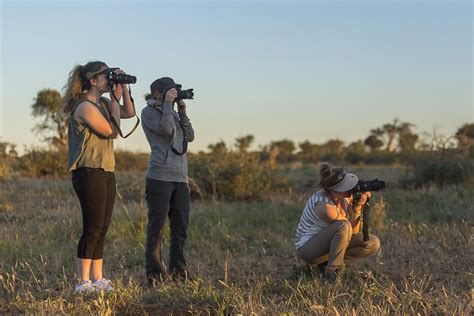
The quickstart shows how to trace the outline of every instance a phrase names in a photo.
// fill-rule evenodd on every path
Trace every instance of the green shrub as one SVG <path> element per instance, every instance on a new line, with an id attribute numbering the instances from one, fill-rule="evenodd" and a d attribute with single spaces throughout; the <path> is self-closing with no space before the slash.
<path id="1" fill-rule="evenodd" d="M 398 161 L 398 155 L 397 153 L 382 151 L 375 151 L 370 153 L 364 158 L 364 162 L 368 164 L 384 164 L 388 165 L 393 164 Z"/>
<path id="2" fill-rule="evenodd" d="M 116 170 L 119 171 L 145 171 L 147 168 L 147 166 L 149 155 L 148 153 L 137 153 L 129 151 L 123 150 L 115 150 Z"/>
<path id="3" fill-rule="evenodd" d="M 286 187 L 286 180 L 276 177 L 275 168 L 269 161 L 261 161 L 258 154 L 250 153 L 224 152 L 218 154 L 216 153 L 193 155 L 189 154 L 189 166 L 190 176 L 201 189 L 201 191 L 205 197 L 222 198 L 230 200 L 260 200 L 265 199 L 268 195 Z"/>
<path id="4" fill-rule="evenodd" d="M 50 177 L 65 176 L 69 174 L 67 167 L 67 154 L 65 150 L 50 150 L 39 148 L 34 148 L 32 149 L 28 149 L 25 154 L 18 159 L 14 167 L 14 168 L 20 175 L 28 177 L 43 177 L 47 176 Z"/>
<path id="5" fill-rule="evenodd" d="M 6 142 L 0 142 L 0 181 L 6 181 L 10 179 L 12 175 L 12 166 L 17 157 L 16 145 Z"/>
<path id="6" fill-rule="evenodd" d="M 438 186 L 457 184 L 465 184 L 472 183 L 474 175 L 474 159 L 465 153 L 453 149 L 442 151 L 429 151 L 416 153 L 410 158 L 405 161 L 408 166 L 407 173 L 400 183 L 405 187 L 410 186 L 418 187 L 427 186 L 434 184 Z"/>
<path id="7" fill-rule="evenodd" d="M 5 181 L 9 180 L 12 174 L 12 170 L 10 164 L 6 159 L 2 159 L 0 162 L 0 181 Z"/>

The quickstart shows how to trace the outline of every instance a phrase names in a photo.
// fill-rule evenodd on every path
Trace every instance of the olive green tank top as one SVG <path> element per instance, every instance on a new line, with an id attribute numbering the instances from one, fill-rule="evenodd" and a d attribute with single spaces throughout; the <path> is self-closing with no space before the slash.
<path id="1" fill-rule="evenodd" d="M 76 121 L 73 116 L 74 112 L 79 104 L 87 100 L 85 98 L 77 101 L 73 107 L 69 120 L 68 127 L 68 170 L 72 171 L 81 167 L 100 168 L 110 172 L 114 172 L 115 162 L 113 140 L 102 136 L 97 133 L 90 127 L 87 124 Z M 110 123 L 110 114 L 106 108 L 107 104 L 109 100 L 101 97 L 98 104 L 93 103 Z"/>

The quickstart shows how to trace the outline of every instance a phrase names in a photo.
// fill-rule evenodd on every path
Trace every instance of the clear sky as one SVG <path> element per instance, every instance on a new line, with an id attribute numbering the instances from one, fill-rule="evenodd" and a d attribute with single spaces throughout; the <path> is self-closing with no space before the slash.
<path id="1" fill-rule="evenodd" d="M 117 66 L 138 77 L 138 83 L 132 86 L 138 112 L 144 107 L 143 95 L 147 94 L 151 81 L 162 76 L 172 76 L 186 88 L 195 88 L 195 100 L 188 101 L 188 114 L 196 131 L 196 141 L 189 146 L 191 151 L 205 150 L 208 144 L 223 140 L 230 145 L 236 137 L 252 134 L 256 137 L 256 146 L 285 138 L 300 142 L 306 139 L 317 144 L 337 137 L 347 142 L 365 138 L 371 129 L 398 118 L 415 124 L 417 133 L 432 130 L 436 125 L 443 134 L 453 134 L 463 123 L 473 122 L 473 74 L 472 70 L 473 8 L 471 1 L 159 1 L 1 1 L 1 73 L 0 140 L 18 144 L 19 149 L 39 143 L 40 138 L 31 131 L 36 122 L 31 115 L 31 105 L 38 91 L 45 88 L 62 89 L 73 65 L 101 59 L 111 66 Z M 148 152 L 148 145 L 141 128 L 126 140 L 116 140 L 116 147 Z M 128 130 L 133 124 L 129 119 L 123 129 Z"/>

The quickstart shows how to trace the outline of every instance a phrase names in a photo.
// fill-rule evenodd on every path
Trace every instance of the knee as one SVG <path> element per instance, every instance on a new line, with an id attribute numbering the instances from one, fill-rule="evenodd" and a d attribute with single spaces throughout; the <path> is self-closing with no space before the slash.
<path id="1" fill-rule="evenodd" d="M 100 238 L 102 233 L 102 230 L 100 229 L 86 229 L 88 230 L 84 231 L 83 236 L 86 240 L 96 240 Z"/>
<path id="2" fill-rule="evenodd" d="M 337 221 L 332 225 L 336 225 L 337 229 L 337 231 L 345 235 L 351 235 L 352 233 L 352 228 L 351 224 L 348 221 L 344 220 L 340 220 L 342 221 Z"/>

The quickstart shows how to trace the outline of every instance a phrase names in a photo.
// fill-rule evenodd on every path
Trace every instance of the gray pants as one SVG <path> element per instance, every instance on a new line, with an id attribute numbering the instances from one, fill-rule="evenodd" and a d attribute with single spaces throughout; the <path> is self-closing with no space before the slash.
<path id="1" fill-rule="evenodd" d="M 189 187 L 187 183 L 167 182 L 146 178 L 146 198 L 148 206 L 148 218 L 146 248 L 146 272 L 147 278 L 159 280 L 167 272 L 162 260 L 161 250 L 162 232 L 167 216 L 170 220 L 170 251 L 169 272 L 174 272 L 175 270 L 179 273 L 186 270 L 186 262 L 184 254 L 184 248 L 187 235 L 187 227 L 189 222 L 190 202 Z"/>
<path id="2" fill-rule="evenodd" d="M 322 263 L 327 260 L 328 262 L 326 269 L 334 271 L 341 268 L 344 264 L 344 259 L 353 259 L 365 257 L 372 255 L 380 250 L 380 241 L 375 235 L 369 235 L 369 241 L 363 241 L 363 233 L 353 234 L 351 223 L 346 220 L 342 220 L 334 222 L 320 232 L 316 234 L 301 247 L 297 251 L 298 256 L 305 261 L 309 263 L 316 264 Z"/>

